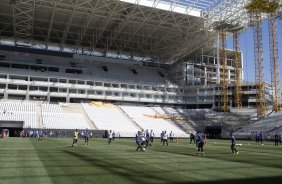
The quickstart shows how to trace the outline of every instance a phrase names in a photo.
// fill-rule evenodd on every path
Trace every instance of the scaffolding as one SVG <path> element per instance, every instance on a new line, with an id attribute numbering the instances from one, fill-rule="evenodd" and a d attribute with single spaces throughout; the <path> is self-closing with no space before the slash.
<path id="1" fill-rule="evenodd" d="M 235 52 L 235 64 L 234 62 L 235 68 L 235 89 L 234 87 L 235 92 L 234 93 L 235 107 L 241 107 L 242 105 L 242 88 L 241 90 L 242 82 L 242 73 L 241 75 L 242 64 L 240 50 L 240 35 L 239 30 L 234 30 L 233 33 L 233 48 Z"/>
<path id="2" fill-rule="evenodd" d="M 220 56 L 221 74 L 220 84 L 221 90 L 221 105 L 223 112 L 228 112 L 228 75 L 227 71 L 226 54 L 226 48 L 225 50 L 226 44 L 226 33 L 223 27 L 219 30 L 219 40 Z"/>
<path id="3" fill-rule="evenodd" d="M 277 29 L 276 16 L 276 12 L 271 12 L 273 13 L 269 13 L 268 20 L 269 37 L 270 53 L 270 59 L 271 79 L 271 83 L 273 90 L 272 101 L 273 111 L 277 111 L 276 112 L 280 110 L 280 105 L 279 107 L 280 101 L 280 67 L 278 49 L 278 40 Z"/>
<path id="4" fill-rule="evenodd" d="M 26 38 L 32 41 L 33 35 L 34 13 L 35 15 L 35 0 L 19 0 L 17 1 L 11 1 L 11 3 L 13 6 L 12 13 L 13 11 L 13 33 L 16 40 L 19 39 Z"/>
<path id="5" fill-rule="evenodd" d="M 261 14 L 257 12 L 252 15 L 254 19 L 255 23 L 253 31 L 254 37 L 254 49 L 255 69 L 255 77 L 257 89 L 257 95 L 256 93 L 257 103 L 257 115 L 260 116 L 265 116 L 266 112 L 266 103 L 264 87 L 264 68 L 263 51 L 262 34 L 262 30 L 261 21 L 262 23 Z"/>
<path id="6" fill-rule="evenodd" d="M 271 82 L 272 83 L 273 93 L 272 97 L 273 103 L 273 110 L 277 111 L 279 110 L 280 92 L 280 71 L 278 57 L 277 29 L 275 19 L 276 15 L 276 11 L 279 7 L 279 3 L 275 0 L 253 0 L 245 7 L 251 16 L 251 19 L 254 20 L 254 48 L 256 76 L 257 92 L 257 98 L 258 110 L 257 112 L 258 116 L 264 116 L 266 113 L 266 104 L 264 84 L 264 72 L 263 57 L 262 34 L 262 26 L 261 28 L 262 16 L 264 14 L 268 14 L 269 31 L 270 53 Z"/>

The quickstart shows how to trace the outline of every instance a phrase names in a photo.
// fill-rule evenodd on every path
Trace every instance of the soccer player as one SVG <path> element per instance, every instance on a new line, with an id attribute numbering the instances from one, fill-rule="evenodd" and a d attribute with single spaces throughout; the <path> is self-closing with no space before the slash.
<path id="1" fill-rule="evenodd" d="M 39 141 L 39 133 L 37 129 L 35 132 L 36 139 L 37 138 Z"/>
<path id="2" fill-rule="evenodd" d="M 278 146 L 279 140 L 279 134 L 278 136 L 277 131 L 274 137 L 275 139 L 275 146 Z"/>
<path id="3" fill-rule="evenodd" d="M 150 135 L 148 129 L 147 129 L 145 133 L 146 145 L 146 149 L 148 146 L 148 144 L 151 148 L 152 146 L 150 142 Z"/>
<path id="4" fill-rule="evenodd" d="M 164 131 L 162 131 L 160 135 L 160 140 L 162 144 L 163 141 L 163 137 Z"/>
<path id="5" fill-rule="evenodd" d="M 164 131 L 162 135 L 163 147 L 165 144 L 165 142 L 168 147 L 168 142 L 167 138 L 168 140 L 168 135 L 166 131 Z"/>
<path id="6" fill-rule="evenodd" d="M 139 149 L 143 151 L 146 151 L 146 148 L 143 146 L 146 144 L 146 140 L 143 133 L 144 132 L 138 131 L 136 135 L 136 142 L 137 146 L 136 151 L 140 150 Z"/>
<path id="7" fill-rule="evenodd" d="M 258 132 L 256 132 L 256 137 L 255 135 L 256 143 L 258 146 L 259 142 L 260 137 Z"/>
<path id="8" fill-rule="evenodd" d="M 89 131 L 88 130 L 87 128 L 84 132 L 85 140 L 85 146 L 88 146 L 90 135 Z"/>
<path id="9" fill-rule="evenodd" d="M 77 128 L 73 134 L 73 142 L 72 147 L 75 147 L 73 146 L 77 147 L 78 138 L 79 134 L 78 130 L 77 131 Z"/>
<path id="10" fill-rule="evenodd" d="M 174 138 L 174 134 L 171 130 L 170 135 L 170 142 L 174 143 L 173 142 Z"/>
<path id="11" fill-rule="evenodd" d="M 151 130 L 150 135 L 150 142 L 153 143 L 155 135 L 153 131 L 154 130 Z"/>
<path id="12" fill-rule="evenodd" d="M 201 151 L 202 158 L 204 155 L 204 148 L 203 150 L 204 142 L 204 138 L 202 134 L 200 133 L 199 132 L 197 136 L 198 150 L 197 155 L 198 157 Z"/>
<path id="13" fill-rule="evenodd" d="M 236 143 L 236 139 L 235 139 L 234 135 L 231 134 L 231 149 L 233 154 L 238 154 L 239 153 L 235 147 Z"/>
<path id="14" fill-rule="evenodd" d="M 263 139 L 263 133 L 261 131 L 259 135 L 259 140 L 261 144 L 262 145 L 263 145 L 263 141 L 264 137 Z"/>
<path id="15" fill-rule="evenodd" d="M 194 144 L 195 144 L 195 136 L 192 132 L 190 135 L 190 146 L 193 140 Z"/>
<path id="16" fill-rule="evenodd" d="M 43 139 L 43 133 L 42 129 L 38 131 L 39 137 L 38 138 L 38 142 L 39 140 L 42 141 Z"/>
<path id="17" fill-rule="evenodd" d="M 142 151 L 141 142 L 141 133 L 142 132 L 138 131 L 135 137 L 137 146 L 136 150 L 137 152 L 140 148 Z"/>
<path id="18" fill-rule="evenodd" d="M 111 129 L 108 133 L 108 144 L 110 144 L 111 143 L 113 138 L 113 133 Z"/>
<path id="19" fill-rule="evenodd" d="M 115 141 L 116 136 L 116 132 L 114 130 L 112 133 L 112 141 Z"/>

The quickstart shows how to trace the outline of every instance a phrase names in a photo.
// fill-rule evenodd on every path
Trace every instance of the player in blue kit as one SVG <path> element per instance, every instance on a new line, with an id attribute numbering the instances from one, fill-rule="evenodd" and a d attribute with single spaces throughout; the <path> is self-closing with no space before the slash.
<path id="1" fill-rule="evenodd" d="M 238 154 L 239 153 L 235 147 L 236 145 L 236 140 L 234 136 L 234 135 L 231 134 L 231 149 L 233 153 L 234 154 Z"/>
<path id="2" fill-rule="evenodd" d="M 200 133 L 198 133 L 197 137 L 198 149 L 197 156 L 201 155 L 200 154 L 200 152 L 203 157 L 204 155 L 204 149 L 203 148 L 205 140 L 203 135 Z"/>
<path id="3" fill-rule="evenodd" d="M 85 146 L 88 146 L 90 135 L 89 131 L 88 130 L 87 128 L 84 132 L 85 140 Z"/>
<path id="4" fill-rule="evenodd" d="M 137 152 L 140 148 L 141 151 L 146 151 L 145 144 L 146 146 L 146 140 L 144 134 L 140 131 L 138 131 L 135 138 L 136 138 L 136 142 L 137 146 L 136 150 Z"/>
<path id="5" fill-rule="evenodd" d="M 260 137 L 258 132 L 257 131 L 255 136 L 256 142 L 257 146 L 259 143 L 259 141 Z"/>

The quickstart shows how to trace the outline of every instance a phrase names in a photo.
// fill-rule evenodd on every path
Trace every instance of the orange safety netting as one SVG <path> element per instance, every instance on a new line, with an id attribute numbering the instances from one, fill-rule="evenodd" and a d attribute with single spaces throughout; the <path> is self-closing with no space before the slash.
<path id="1" fill-rule="evenodd" d="M 110 103 L 106 103 L 99 101 L 93 101 L 89 103 L 90 106 L 101 107 L 107 107 L 111 108 L 115 107 L 115 105 Z"/>

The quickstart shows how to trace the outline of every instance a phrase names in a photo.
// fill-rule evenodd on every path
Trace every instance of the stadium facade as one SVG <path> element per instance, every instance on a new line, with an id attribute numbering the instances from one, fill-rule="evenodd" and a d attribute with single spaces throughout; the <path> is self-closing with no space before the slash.
<path id="1" fill-rule="evenodd" d="M 73 1 L 42 1 L 2 0 L 1 5 L 1 38 L 0 43 L 5 51 L 1 51 L 2 64 L 1 71 L 2 75 L 1 94 L 3 98 L 40 99 L 51 101 L 77 102 L 81 100 L 101 99 L 106 100 L 169 104 L 192 104 L 191 108 L 212 107 L 219 106 L 220 84 L 222 76 L 222 67 L 220 63 L 219 49 L 211 48 L 217 41 L 217 31 L 212 29 L 212 25 L 222 20 L 234 25 L 244 26 L 248 19 L 243 7 L 248 1 L 237 0 L 232 3 L 228 1 L 216 2 L 180 1 L 176 3 L 172 1 L 131 0 L 113 1 L 104 0 L 100 1 L 81 0 Z M 110 78 L 115 79 L 116 73 L 110 70 L 108 76 L 95 78 L 91 77 L 92 70 L 88 67 L 93 63 L 99 63 L 97 67 L 105 69 L 101 62 L 110 63 L 124 63 L 124 67 L 129 69 L 128 73 L 133 72 L 134 78 L 129 82 L 123 79 L 132 78 L 128 74 L 113 82 Z M 233 88 L 235 72 L 234 63 L 235 53 L 231 50 L 227 50 L 227 69 L 229 89 L 229 106 L 233 104 Z M 244 83 L 243 92 L 243 106 L 255 105 L 254 101 L 256 92 L 254 84 Z M 146 70 L 156 70 L 161 79 L 152 84 L 146 84 L 146 78 L 151 75 L 139 73 L 133 68 L 137 66 Z M 267 99 L 270 99 L 271 90 L 266 86 Z M 240 66 L 241 79 L 243 84 L 243 62 Z M 53 79 L 58 73 L 63 79 Z M 67 57 L 51 57 L 53 54 Z M 243 57 L 240 53 L 240 61 L 244 62 Z M 25 63 L 21 67 L 18 62 Z M 228 19 L 232 15 L 234 20 Z M 150 76 L 154 82 L 154 75 Z M 222 15 L 219 18 L 219 11 Z M 13 49 L 13 52 L 6 52 Z M 50 56 L 45 56 L 46 52 Z M 51 67 L 56 65 L 61 67 Z M 63 77 L 64 73 L 68 74 Z"/>
<path id="2" fill-rule="evenodd" d="M 65 57 L 53 56 L 59 52 L 44 52 L 49 55 L 40 54 L 36 54 L 35 50 L 29 49 L 15 49 L 18 51 L 10 51 L 12 47 L 3 47 L 0 53 L 1 59 L 0 67 L 1 81 L 1 95 L 3 99 L 34 100 L 53 102 L 68 102 L 76 103 L 85 102 L 93 100 L 105 100 L 115 102 L 130 102 L 148 104 L 167 104 L 181 106 L 187 108 L 210 108 L 220 106 L 220 65 L 218 65 L 216 57 L 201 54 L 200 57 L 195 58 L 200 60 L 181 62 L 175 63 L 171 65 L 165 64 L 156 64 L 149 62 L 132 61 L 110 58 L 69 54 Z M 243 93 L 243 106 L 255 106 L 256 98 L 256 85 L 251 83 L 245 83 L 242 87 Z M 234 73 L 233 60 L 229 59 L 228 70 L 229 92 L 230 106 L 234 105 L 233 93 Z M 270 99 L 270 86 L 267 86 L 267 99 Z"/>
<path id="3" fill-rule="evenodd" d="M 235 86 L 235 59 L 237 52 L 230 50 L 226 50 L 226 65 L 224 69 L 221 63 L 220 48 L 217 48 L 219 42 L 217 24 L 223 22 L 227 25 L 231 25 L 231 29 L 246 27 L 250 19 L 243 7 L 249 0 L 202 1 L 146 0 L 55 0 L 51 1 L 41 0 L 0 0 L 0 99 L 9 100 L 13 99 L 31 101 L 77 103 L 95 101 L 104 101 L 120 104 L 175 106 L 185 109 L 216 108 L 221 106 L 222 87 L 221 82 L 225 75 L 228 84 L 227 95 L 229 108 L 235 106 L 234 94 Z M 253 83 L 248 83 L 243 80 L 243 54 L 239 53 L 239 72 L 242 94 L 242 107 L 256 107 L 257 84 Z M 128 116 L 135 129 L 140 129 L 142 122 L 138 122 L 138 117 L 134 120 L 136 109 L 120 106 L 120 112 L 125 112 Z M 47 107 L 47 111 L 41 112 L 49 121 L 38 119 L 34 128 L 41 128 L 45 126 L 44 121 L 53 123 Z M 267 102 L 271 100 L 272 91 L 270 85 L 265 84 L 265 93 Z M 155 113 L 155 118 L 165 117 L 155 109 L 142 109 L 148 112 L 149 117 Z M 83 126 L 92 129 L 106 129 L 98 127 L 90 122 L 85 121 Z M 31 122 L 39 116 L 32 116 L 41 110 L 33 107 Z M 72 119 L 79 119 L 84 115 L 76 114 Z M 61 127 L 50 125 L 50 129 Z M 226 69 L 227 76 L 221 72 Z M 52 110 L 53 117 L 56 110 Z M 186 134 L 190 131 L 188 127 Z"/>

